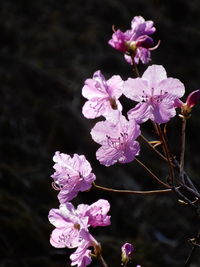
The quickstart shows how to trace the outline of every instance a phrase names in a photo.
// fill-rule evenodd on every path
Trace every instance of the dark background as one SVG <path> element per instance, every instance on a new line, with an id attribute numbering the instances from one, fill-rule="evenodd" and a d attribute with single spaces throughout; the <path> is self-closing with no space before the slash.
<path id="1" fill-rule="evenodd" d="M 0 5 L 0 93 L 1 97 L 0 114 L 0 267 L 46 267 L 54 267 L 70 266 L 69 255 L 73 252 L 67 249 L 56 249 L 50 246 L 49 237 L 53 227 L 47 218 L 50 208 L 58 208 L 57 193 L 51 186 L 53 169 L 52 157 L 56 151 L 72 154 L 85 154 L 97 176 L 97 183 L 105 186 L 124 189 L 147 190 L 160 188 L 136 162 L 125 165 L 116 165 L 108 168 L 101 166 L 95 158 L 95 152 L 99 146 L 91 140 L 90 131 L 96 121 L 84 119 L 80 111 L 85 100 L 81 96 L 81 90 L 85 79 L 91 77 L 96 70 L 100 69 L 106 78 L 118 73 L 124 80 L 133 75 L 130 66 L 125 62 L 121 53 L 110 47 L 107 43 L 111 37 L 113 24 L 122 30 L 128 29 L 132 18 L 136 15 L 141 15 L 147 20 L 153 20 L 157 29 L 154 39 L 162 41 L 160 47 L 152 53 L 152 64 L 162 64 L 166 69 L 169 76 L 180 79 L 186 85 L 186 94 L 200 87 L 199 73 L 200 69 L 200 2 L 196 0 L 191 1 L 181 0 L 170 1 L 154 0 L 103 0 L 99 1 L 89 0 L 45 0 L 23 1 L 1 0 Z M 196 235 L 199 223 L 194 213 L 186 206 L 179 204 L 175 195 L 155 196 L 144 197 L 114 194 L 92 190 L 88 193 L 81 193 L 72 203 L 91 203 L 101 198 L 109 199 L 111 206 L 112 226 L 96 229 L 92 232 L 103 248 L 103 254 L 109 266 L 114 267 L 120 266 L 120 247 L 125 242 L 132 242 L 135 246 L 135 254 L 132 266 L 140 263 L 143 267 L 172 266 L 176 267 L 183 266 L 191 247 L 187 240 Z M 188 124 L 186 155 L 186 169 L 197 186 L 199 183 L 199 152 L 200 108 L 196 107 Z M 165 164 L 143 146 L 140 159 L 165 180 L 167 170 Z M 180 147 L 180 120 L 176 118 L 169 123 L 168 130 L 169 139 L 172 151 L 178 156 Z M 156 138 L 148 122 L 144 129 L 148 137 Z M 193 267 L 200 267 L 200 258 L 198 250 L 193 261 Z M 147 67 L 139 66 L 141 73 Z M 99 266 L 94 260 L 90 266 Z"/>

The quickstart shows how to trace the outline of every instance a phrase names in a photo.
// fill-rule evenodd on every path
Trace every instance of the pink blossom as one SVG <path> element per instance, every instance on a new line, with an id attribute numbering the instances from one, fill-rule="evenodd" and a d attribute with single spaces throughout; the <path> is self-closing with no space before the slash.
<path id="1" fill-rule="evenodd" d="M 106 81 L 104 76 L 101 73 L 101 71 L 96 71 L 94 74 L 92 79 L 87 79 L 84 86 L 82 90 L 82 95 L 89 100 L 84 104 L 82 111 L 83 115 L 87 118 L 91 118 L 92 119 L 101 116 L 107 117 L 111 113 L 116 110 L 122 110 L 122 107 L 118 99 L 122 94 L 122 90 L 123 82 L 120 76 L 116 75 L 112 76 L 109 80 Z"/>
<path id="2" fill-rule="evenodd" d="M 50 210 L 49 215 L 49 219 L 50 223 L 56 227 L 53 231 L 51 235 L 50 242 L 54 247 L 61 248 L 65 247 L 72 248 L 78 247 L 83 243 L 81 242 L 90 241 L 91 245 L 95 243 L 95 239 L 89 234 L 88 229 L 91 225 L 92 227 L 101 226 L 106 226 L 110 224 L 110 216 L 106 215 L 109 211 L 110 207 L 109 201 L 101 199 L 96 202 L 90 205 L 82 204 L 78 205 L 77 209 L 75 209 L 72 203 L 68 202 L 60 205 L 59 209 L 54 209 Z"/>
<path id="3" fill-rule="evenodd" d="M 108 201 L 106 200 L 101 199 L 91 205 L 90 206 L 82 204 L 78 206 L 79 211 L 82 215 L 83 216 L 87 216 L 88 218 L 88 225 L 93 226 L 91 227 L 101 226 L 105 226 L 110 225 L 110 216 L 107 215 L 107 214 L 110 209 L 110 205 Z"/>
<path id="4" fill-rule="evenodd" d="M 89 232 L 88 228 L 91 226 L 93 227 L 100 226 L 106 226 L 110 224 L 110 218 L 107 214 L 110 208 L 110 203 L 106 200 L 101 199 L 90 205 L 79 204 L 76 210 L 72 203 L 68 202 L 60 205 L 59 209 L 51 209 L 48 216 L 50 223 L 56 227 L 52 232 L 50 239 L 51 245 L 57 248 L 78 248 L 70 257 L 72 262 L 72 266 L 76 265 L 80 267 L 85 267 L 91 263 L 91 251 L 89 247 L 99 248 L 99 243 L 95 239 Z"/>
<path id="5" fill-rule="evenodd" d="M 90 246 L 90 242 L 86 242 L 84 243 L 83 243 L 78 247 L 74 253 L 70 255 L 71 262 L 71 266 L 77 265 L 77 267 L 84 267 L 90 264 L 92 260 L 91 259 L 91 250 L 87 248 Z"/>
<path id="6" fill-rule="evenodd" d="M 51 245 L 57 248 L 65 248 L 63 247 L 73 248 L 77 247 L 81 245 L 83 241 L 83 234 L 88 231 L 88 217 L 86 217 L 80 216 L 78 212 L 77 212 L 72 204 L 68 202 L 69 203 L 61 204 L 59 209 L 54 209 L 50 210 L 49 215 L 49 219 L 50 223 L 54 225 L 56 227 L 53 231 L 51 235 L 50 241 Z"/>
<path id="7" fill-rule="evenodd" d="M 153 25 L 153 21 L 145 21 L 143 17 L 139 16 L 136 16 L 132 19 L 131 24 L 131 29 L 124 32 L 120 30 L 114 31 L 113 36 L 112 34 L 112 39 L 110 39 L 108 43 L 117 50 L 121 51 L 125 53 L 125 59 L 126 59 L 128 63 L 133 64 L 132 59 L 133 57 L 135 63 L 138 64 L 140 59 L 140 61 L 145 64 L 148 63 L 151 59 L 150 55 L 150 51 L 156 49 L 157 47 L 158 46 L 154 46 L 154 42 L 152 38 L 147 35 L 149 35 L 153 34 L 156 30 L 154 26 Z"/>
<path id="8" fill-rule="evenodd" d="M 85 191 L 90 189 L 92 183 L 96 178 L 94 173 L 92 173 L 92 169 L 90 163 L 86 159 L 84 155 L 79 155 L 75 154 L 71 157 L 65 153 L 56 152 L 53 158 L 55 163 L 54 167 L 55 171 L 53 175 L 51 176 L 54 180 L 55 185 L 60 189 L 58 196 L 60 203 L 64 203 L 69 201 L 73 199 L 77 195 L 79 191 Z"/>
<path id="9" fill-rule="evenodd" d="M 102 121 L 97 123 L 92 130 L 91 133 L 93 140 L 102 146 L 97 150 L 96 155 L 97 159 L 99 160 L 102 165 L 109 166 L 115 164 L 116 162 L 125 163 L 130 162 L 134 160 L 135 156 L 139 154 L 140 147 L 138 142 L 134 140 L 140 135 L 140 128 L 138 124 L 133 120 L 128 121 L 124 116 L 120 115 L 118 122 L 114 123 L 109 121 Z"/>
<path id="10" fill-rule="evenodd" d="M 148 67 L 141 78 L 134 79 L 130 78 L 124 82 L 124 95 L 129 98 L 139 103 L 132 109 L 128 113 L 129 119 L 135 118 L 138 123 L 142 123 L 150 119 L 157 123 L 163 123 L 167 122 L 176 115 L 175 106 L 176 108 L 177 98 L 182 97 L 185 91 L 184 85 L 178 79 L 172 78 L 168 78 L 165 70 L 163 66 L 157 65 L 153 65 Z"/>

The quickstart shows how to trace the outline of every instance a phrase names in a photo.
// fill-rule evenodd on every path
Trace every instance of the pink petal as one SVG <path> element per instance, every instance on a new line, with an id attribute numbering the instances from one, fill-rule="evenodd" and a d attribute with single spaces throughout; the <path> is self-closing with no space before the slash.
<path id="1" fill-rule="evenodd" d="M 111 97 L 116 100 L 117 99 L 122 95 L 123 83 L 123 81 L 119 75 L 115 75 L 113 76 L 108 80 L 107 81 L 108 88 L 108 92 Z"/>
<path id="2" fill-rule="evenodd" d="M 168 93 L 176 96 L 180 98 L 181 97 L 183 96 L 185 92 L 185 88 L 183 83 L 179 80 L 175 78 L 168 78 L 160 82 L 157 88 L 154 88 L 154 94 L 160 94 L 161 90 L 162 90 L 163 93 L 168 92 Z"/>
<path id="3" fill-rule="evenodd" d="M 123 155 L 123 151 L 119 150 L 116 149 L 109 146 L 102 146 L 97 150 L 96 155 L 97 161 L 98 159 L 100 163 L 106 166 L 110 166 L 118 162 L 118 161 L 120 157 L 122 153 Z"/>
<path id="4" fill-rule="evenodd" d="M 148 86 L 150 89 L 153 88 L 157 88 L 158 85 L 162 80 L 167 79 L 167 74 L 163 66 L 161 65 L 152 65 L 147 68 L 147 69 L 144 73 L 142 77 L 142 79 L 147 80 L 148 82 Z"/>
<path id="5" fill-rule="evenodd" d="M 133 119 L 137 120 L 135 121 L 140 124 L 145 122 L 146 121 L 150 118 L 150 114 L 152 113 L 152 109 L 151 105 L 150 105 L 147 103 L 138 103 L 133 109 L 129 110 L 127 114 L 128 114 L 128 116 L 129 120 Z"/>
<path id="6" fill-rule="evenodd" d="M 124 88 L 123 93 L 126 97 L 138 102 L 142 101 L 143 99 L 144 91 L 145 93 L 146 94 L 150 94 L 151 91 L 150 90 L 148 87 L 148 82 L 140 78 L 134 78 L 136 79 L 130 78 L 128 78 L 128 80 L 124 82 Z"/>

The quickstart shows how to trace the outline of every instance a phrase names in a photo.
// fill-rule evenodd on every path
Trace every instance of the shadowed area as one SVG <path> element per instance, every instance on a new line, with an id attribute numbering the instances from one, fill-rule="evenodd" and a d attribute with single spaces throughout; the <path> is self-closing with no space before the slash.
<path id="1" fill-rule="evenodd" d="M 101 166 L 94 156 L 99 146 L 91 140 L 90 131 L 97 120 L 86 120 L 81 112 L 85 99 L 80 95 L 85 79 L 91 77 L 96 70 L 101 70 L 107 79 L 116 73 L 124 79 L 134 76 L 131 67 L 125 62 L 121 53 L 115 50 L 107 44 L 112 34 L 112 24 L 117 29 L 125 30 L 130 27 L 131 18 L 139 14 L 147 20 L 153 20 L 157 29 L 154 37 L 156 41 L 161 40 L 160 48 L 152 52 L 152 64 L 164 65 L 169 76 L 180 79 L 186 86 L 186 96 L 192 91 L 200 88 L 199 70 L 200 66 L 200 20 L 199 16 L 200 4 L 197 0 L 192 1 L 124 0 L 80 1 L 64 0 L 22 1 L 3 0 L 0 4 L 1 29 L 0 62 L 1 99 L 0 112 L 0 212 L 0 267 L 57 267 L 70 266 L 69 255 L 73 252 L 68 249 L 55 249 L 49 243 L 49 237 L 53 227 L 48 220 L 48 213 L 51 208 L 58 208 L 57 192 L 51 187 L 51 175 L 54 171 L 52 158 L 55 152 L 84 154 L 91 163 L 93 170 L 97 177 L 97 184 L 118 189 L 141 190 L 161 189 L 136 162 L 124 165 L 119 164 L 109 167 Z M 151 196 L 120 195 L 93 189 L 89 192 L 80 193 L 73 203 L 76 205 L 82 203 L 90 204 L 100 198 L 108 199 L 111 204 L 111 226 L 95 228 L 91 231 L 102 245 L 104 257 L 110 267 L 120 266 L 120 248 L 124 242 L 132 242 L 135 247 L 135 255 L 131 267 L 140 264 L 145 267 L 155 267 L 166 266 L 182 267 L 192 246 L 186 241 L 197 234 L 199 222 L 193 211 L 188 207 L 179 203 L 175 194 Z M 191 118 L 188 122 L 186 153 L 186 168 L 194 183 L 199 185 L 199 136 L 200 124 L 199 117 L 200 107 L 195 107 Z M 139 159 L 144 162 L 164 180 L 167 179 L 167 165 L 143 144 Z M 180 119 L 177 117 L 169 123 L 167 130 L 171 150 L 179 159 L 180 145 Z M 154 130 L 149 122 L 142 130 L 148 138 L 155 138 Z M 197 251 L 193 260 L 193 267 L 200 266 L 200 258 Z M 129 109 L 132 103 L 122 97 L 122 101 L 125 105 L 125 110 Z M 147 66 L 138 66 L 142 74 Z M 94 260 L 90 266 L 100 266 Z"/>

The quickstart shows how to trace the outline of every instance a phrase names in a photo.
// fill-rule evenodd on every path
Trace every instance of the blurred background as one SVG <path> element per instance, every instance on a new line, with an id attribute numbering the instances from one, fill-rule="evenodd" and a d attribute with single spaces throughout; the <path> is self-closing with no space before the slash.
<path id="1" fill-rule="evenodd" d="M 124 80 L 133 75 L 131 68 L 123 59 L 123 55 L 107 44 L 112 34 L 112 24 L 123 31 L 130 28 L 131 19 L 138 14 L 149 20 L 153 20 L 157 29 L 154 40 L 161 40 L 160 48 L 152 52 L 152 64 L 162 64 L 166 69 L 169 76 L 180 79 L 186 86 L 186 94 L 200 88 L 200 2 L 196 0 L 191 1 L 181 0 L 170 1 L 158 0 L 103 0 L 99 1 L 89 0 L 36 0 L 32 1 L 18 0 L 1 0 L 0 5 L 0 30 L 1 34 L 0 51 L 0 156 L 0 267 L 62 267 L 70 266 L 69 255 L 73 252 L 68 249 L 55 249 L 49 243 L 49 235 L 54 228 L 48 221 L 48 213 L 51 208 L 58 208 L 57 192 L 51 187 L 51 175 L 54 171 L 52 158 L 56 150 L 72 155 L 74 153 L 84 154 L 91 163 L 93 170 L 97 177 L 97 184 L 120 189 L 147 190 L 160 188 L 137 163 L 122 165 L 118 164 L 108 168 L 99 164 L 95 157 L 95 153 L 99 146 L 92 141 L 89 133 L 96 121 L 85 119 L 80 111 L 85 100 L 80 96 L 85 79 L 91 77 L 96 70 L 101 70 L 107 79 L 118 73 Z M 112 222 L 111 226 L 94 229 L 93 234 L 102 245 L 104 257 L 110 267 L 120 266 L 120 248 L 123 243 L 130 242 L 135 246 L 134 259 L 130 266 L 140 264 L 144 267 L 183 266 L 191 248 L 187 240 L 195 236 L 199 228 L 199 222 L 192 209 L 178 203 L 176 196 L 172 194 L 146 197 L 114 194 L 93 190 L 81 194 L 72 202 L 76 205 L 82 203 L 90 204 L 100 198 L 104 198 L 110 201 Z M 196 107 L 188 124 L 187 133 L 186 168 L 197 187 L 199 182 L 199 155 L 200 108 Z M 165 179 L 167 171 L 165 164 L 142 144 L 140 160 L 144 162 L 161 177 Z M 168 136 L 172 152 L 179 157 L 180 143 L 180 119 L 177 117 L 168 124 Z M 155 136 L 152 127 L 148 123 L 143 129 L 144 134 L 153 140 Z M 200 267 L 200 258 L 198 250 L 193 260 L 193 267 Z M 122 98 L 122 101 L 127 108 L 131 104 Z M 138 66 L 141 74 L 147 66 Z M 94 260 L 90 266 L 100 266 Z"/>

